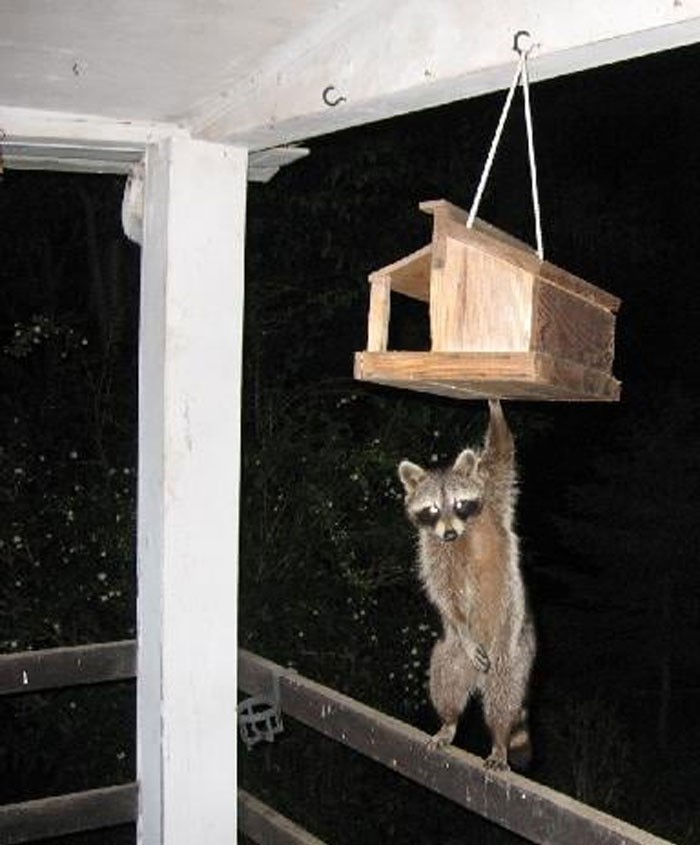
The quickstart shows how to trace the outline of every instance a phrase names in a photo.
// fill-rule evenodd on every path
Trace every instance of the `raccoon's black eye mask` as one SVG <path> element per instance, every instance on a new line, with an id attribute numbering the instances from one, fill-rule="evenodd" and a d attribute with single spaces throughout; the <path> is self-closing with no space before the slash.
<path id="1" fill-rule="evenodd" d="M 475 500 L 461 499 L 454 502 L 454 512 L 459 518 L 464 520 L 473 515 L 477 514 L 481 508 L 481 504 L 479 500 Z"/>
<path id="2" fill-rule="evenodd" d="M 415 513 L 415 518 L 418 523 L 423 526 L 431 527 L 436 525 L 440 518 L 440 509 L 434 505 L 424 507 Z"/>

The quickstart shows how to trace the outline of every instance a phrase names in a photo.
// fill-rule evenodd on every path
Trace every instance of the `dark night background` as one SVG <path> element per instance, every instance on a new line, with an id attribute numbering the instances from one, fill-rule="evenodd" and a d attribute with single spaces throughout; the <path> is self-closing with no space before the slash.
<path id="1" fill-rule="evenodd" d="M 506 404 L 518 440 L 522 487 L 519 519 L 525 576 L 538 625 L 540 648 L 532 694 L 534 778 L 679 843 L 700 843 L 698 797 L 700 719 L 700 636 L 698 375 L 700 368 L 697 216 L 700 194 L 700 48 L 692 47 L 533 85 L 532 94 L 546 258 L 620 297 L 615 372 L 624 385 L 620 404 Z M 249 192 L 241 549 L 240 644 L 429 731 L 436 723 L 425 697 L 425 670 L 438 622 L 415 582 L 413 535 L 403 516 L 396 466 L 401 458 L 446 460 L 483 431 L 486 403 L 460 403 L 352 382 L 352 353 L 365 345 L 368 273 L 429 242 L 431 221 L 417 210 L 420 200 L 443 198 L 468 208 L 503 101 L 501 93 L 308 142 L 312 155 Z M 1 372 L 0 436 L 0 652 L 133 637 L 135 615 L 134 561 L 138 275 L 139 251 L 121 235 L 119 216 L 123 178 L 6 172 L 0 187 Z M 240 754 L 242 785 L 329 842 L 508 842 L 518 840 L 288 721 L 275 745 Z M 0 801 L 8 802 L 129 780 L 134 777 L 133 686 L 125 685 L 0 700 Z M 519 99 L 509 120 L 479 216 L 522 239 L 533 241 L 524 129 Z M 424 316 L 407 302 L 392 317 L 395 348 L 412 348 L 426 332 Z M 486 747 L 477 709 L 466 718 L 457 743 L 482 754 Z M 70 838 L 74 843 L 134 841 L 132 828 Z"/>

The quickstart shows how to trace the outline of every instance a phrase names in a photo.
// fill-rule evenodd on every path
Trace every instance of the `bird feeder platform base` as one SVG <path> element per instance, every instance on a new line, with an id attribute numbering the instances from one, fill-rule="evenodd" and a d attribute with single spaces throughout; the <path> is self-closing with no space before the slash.
<path id="1" fill-rule="evenodd" d="M 355 378 L 383 385 L 424 392 L 456 399 L 477 399 L 494 398 L 531 401 L 619 401 L 621 383 L 607 373 L 543 353 L 523 352 L 508 353 L 452 352 L 413 352 L 399 351 L 365 352 L 355 354 Z"/>

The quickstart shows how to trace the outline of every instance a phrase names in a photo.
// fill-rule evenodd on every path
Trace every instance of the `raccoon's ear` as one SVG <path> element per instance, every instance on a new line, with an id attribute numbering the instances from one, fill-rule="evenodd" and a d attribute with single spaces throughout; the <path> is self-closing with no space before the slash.
<path id="1" fill-rule="evenodd" d="M 407 493 L 411 494 L 426 474 L 425 470 L 419 466 L 407 460 L 403 460 L 399 465 L 398 472 L 401 481 Z"/>
<path id="2" fill-rule="evenodd" d="M 478 459 L 476 454 L 472 449 L 468 448 L 460 453 L 455 461 L 453 468 L 455 472 L 467 476 L 474 473 L 478 464 Z"/>

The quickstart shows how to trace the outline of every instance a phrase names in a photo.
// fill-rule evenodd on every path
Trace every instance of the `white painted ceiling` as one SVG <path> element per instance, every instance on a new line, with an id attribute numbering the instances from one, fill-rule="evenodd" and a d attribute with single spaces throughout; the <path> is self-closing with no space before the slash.
<path id="1" fill-rule="evenodd" d="M 186 124 L 193 110 L 251 78 L 261 61 L 325 16 L 338 14 L 346 4 L 326 0 L 135 0 L 0 0 L 0 105 L 101 116 L 122 120 L 137 120 Z"/>
<path id="2" fill-rule="evenodd" d="M 6 165 L 125 170 L 143 154 L 144 146 L 166 135 L 184 135 L 248 147 L 263 179 L 303 153 L 286 147 L 311 137 L 504 88 L 509 84 L 517 60 L 512 48 L 514 34 L 521 29 L 531 32 L 530 78 L 535 81 L 700 40 L 700 0 L 393 0 L 0 0 L 0 152 Z"/>

